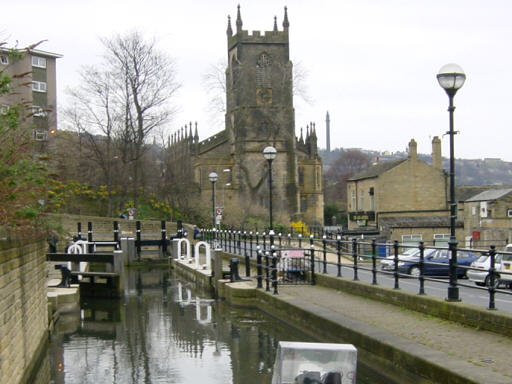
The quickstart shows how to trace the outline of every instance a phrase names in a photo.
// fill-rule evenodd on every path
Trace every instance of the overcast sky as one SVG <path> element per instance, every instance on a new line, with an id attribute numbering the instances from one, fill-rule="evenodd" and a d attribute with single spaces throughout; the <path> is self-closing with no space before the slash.
<path id="1" fill-rule="evenodd" d="M 290 58 L 308 71 L 307 88 L 314 103 L 310 105 L 295 99 L 296 133 L 310 121 L 316 122 L 320 148 L 325 148 L 325 115 L 328 110 L 331 117 L 331 147 L 358 148 L 395 151 L 404 150 L 412 137 L 417 141 L 419 153 L 430 153 L 432 136 L 443 136 L 448 129 L 448 98 L 437 82 L 436 75 L 441 66 L 452 61 L 462 66 L 467 76 L 466 83 L 455 97 L 455 129 L 461 132 L 455 138 L 456 158 L 476 158 L 497 157 L 512 162 L 511 72 L 512 68 L 512 0 L 501 0 L 261 0 L 240 2 L 244 30 L 272 30 L 274 14 L 278 19 L 278 27 L 282 30 L 283 8 L 287 4 L 290 24 Z M 18 40 L 20 46 L 47 39 L 40 49 L 64 55 L 58 62 L 58 107 L 66 104 L 65 88 L 77 85 L 77 72 L 83 64 L 99 63 L 102 50 L 99 38 L 136 29 L 148 37 L 158 37 L 160 49 L 174 58 L 181 88 L 175 102 L 179 111 L 169 128 L 175 130 L 189 121 L 198 121 L 200 139 L 204 139 L 221 129 L 209 123 L 208 98 L 201 85 L 201 77 L 209 67 L 227 56 L 226 30 L 228 13 L 235 20 L 237 2 L 224 0 L 144 0 L 87 0 L 19 0 L 2 3 L 3 17 L 0 36 L 12 45 Z M 442 138 L 443 156 L 449 156 L 449 135 Z"/>

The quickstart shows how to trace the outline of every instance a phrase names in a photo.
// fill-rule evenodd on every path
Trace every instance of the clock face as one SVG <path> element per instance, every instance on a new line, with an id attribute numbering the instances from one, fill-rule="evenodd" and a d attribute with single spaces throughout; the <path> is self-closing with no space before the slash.
<path id="1" fill-rule="evenodd" d="M 256 100 L 258 105 L 268 105 L 272 104 L 272 89 L 270 88 L 258 88 L 256 91 Z"/>

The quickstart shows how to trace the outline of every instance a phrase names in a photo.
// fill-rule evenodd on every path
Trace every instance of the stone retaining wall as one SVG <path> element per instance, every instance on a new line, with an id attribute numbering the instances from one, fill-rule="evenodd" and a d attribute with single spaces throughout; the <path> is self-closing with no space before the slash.
<path id="1" fill-rule="evenodd" d="M 0 383 L 25 383 L 39 359 L 42 351 L 48 340 L 48 323 L 46 277 L 46 257 L 47 243 L 43 240 L 28 242 L 23 242 L 0 240 L 0 379 Z"/>

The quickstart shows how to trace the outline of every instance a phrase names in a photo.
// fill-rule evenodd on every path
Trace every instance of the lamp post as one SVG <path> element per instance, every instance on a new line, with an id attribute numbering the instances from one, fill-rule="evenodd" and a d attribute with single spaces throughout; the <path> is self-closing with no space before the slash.
<path id="1" fill-rule="evenodd" d="M 464 84 L 466 76 L 462 68 L 456 64 L 451 63 L 443 66 L 439 71 L 437 75 L 437 79 L 440 85 L 446 92 L 449 98 L 449 130 L 447 133 L 450 137 L 450 171 L 449 175 L 450 185 L 450 233 L 449 248 L 451 253 L 450 264 L 450 279 L 447 301 L 459 301 L 459 291 L 457 285 L 457 275 L 456 270 L 457 260 L 455 228 L 456 223 L 457 211 L 455 196 L 455 170 L 454 147 L 454 119 L 453 117 L 455 108 L 453 104 L 453 99 L 456 93 Z"/>
<path id="2" fill-rule="evenodd" d="M 216 216 L 216 209 L 215 204 L 216 206 L 215 199 L 215 185 L 218 179 L 218 174 L 214 171 L 207 176 L 212 184 L 212 224 L 213 238 L 214 245 L 215 247 L 215 242 Z"/>
<path id="3" fill-rule="evenodd" d="M 277 157 L 277 152 L 275 148 L 271 146 L 264 147 L 263 154 L 264 158 L 268 161 L 268 166 L 269 174 L 268 178 L 269 192 L 269 225 L 270 245 L 273 246 L 273 240 L 274 233 L 273 229 L 272 206 L 272 161 Z"/>

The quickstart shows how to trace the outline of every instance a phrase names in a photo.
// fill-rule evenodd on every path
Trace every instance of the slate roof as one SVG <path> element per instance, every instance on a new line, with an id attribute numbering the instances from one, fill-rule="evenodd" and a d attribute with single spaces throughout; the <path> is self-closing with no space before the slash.
<path id="1" fill-rule="evenodd" d="M 444 216 L 406 216 L 384 217 L 379 219 L 379 224 L 385 227 L 394 228 L 429 228 L 450 227 L 450 218 L 448 214 Z M 463 220 L 459 217 L 455 225 L 459 227 L 463 226 Z"/>
<path id="2" fill-rule="evenodd" d="M 511 187 L 507 189 L 491 189 L 480 193 L 466 200 L 466 202 L 471 202 L 488 201 L 497 200 L 507 195 L 512 192 L 512 191 Z"/>
<path id="3" fill-rule="evenodd" d="M 360 172 L 352 177 L 347 181 L 353 181 L 377 177 L 383 173 L 391 169 L 408 160 L 406 157 L 405 159 L 401 159 L 392 161 L 387 161 L 381 162 L 370 167 Z"/>

